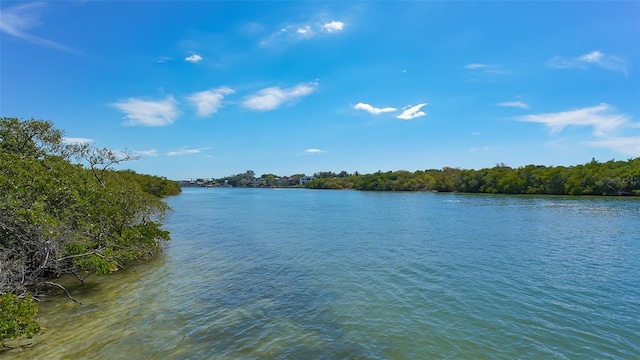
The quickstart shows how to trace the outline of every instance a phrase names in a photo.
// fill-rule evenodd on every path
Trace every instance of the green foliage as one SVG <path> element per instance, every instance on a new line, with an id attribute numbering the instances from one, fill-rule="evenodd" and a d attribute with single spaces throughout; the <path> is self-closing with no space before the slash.
<path id="1" fill-rule="evenodd" d="M 570 167 L 550 167 L 530 165 L 518 168 L 512 168 L 500 163 L 493 168 L 477 170 L 464 170 L 446 167 L 441 170 L 429 170 L 412 172 L 404 171 L 392 171 L 361 175 L 350 175 L 345 178 L 330 172 L 315 173 L 322 176 L 318 179 L 307 183 L 305 187 L 316 189 L 351 189 L 375 191 L 422 191 L 486 193 L 521 194 L 586 195 L 603 195 L 636 196 L 640 195 L 640 158 L 623 161 L 610 161 L 603 163 L 592 161 L 587 164 Z"/>
<path id="2" fill-rule="evenodd" d="M 611 160 L 602 164 L 594 160 L 586 164 L 568 167 L 548 167 L 540 165 L 529 165 L 517 168 L 512 168 L 500 162 L 493 167 L 478 170 L 453 168 L 419 170 L 414 172 L 402 170 L 396 171 L 378 172 L 370 174 L 324 171 L 314 173 L 316 180 L 307 182 L 304 187 L 312 189 L 351 189 L 373 191 L 420 191 L 521 194 L 578 195 L 599 195 L 640 196 L 640 158 L 623 161 Z M 264 174 L 258 179 L 253 178 L 254 172 L 250 171 L 218 179 L 211 179 L 201 185 L 214 186 L 221 186 L 225 184 L 236 187 L 287 186 L 298 187 L 299 180 L 305 174 L 297 174 L 286 177 L 279 177 L 273 174 Z"/>
<path id="3" fill-rule="evenodd" d="M 0 118 L 0 275 L 0 294 L 6 297 L 16 294 L 35 292 L 51 284 L 47 279 L 65 274 L 83 274 L 83 278 L 91 274 L 101 275 L 116 271 L 132 261 L 144 261 L 160 253 L 162 242 L 169 240 L 169 233 L 161 228 L 164 214 L 170 210 L 160 197 L 176 194 L 180 191 L 179 184 L 159 177 L 137 174 L 131 171 L 113 171 L 108 166 L 126 160 L 105 149 L 92 149 L 85 146 L 76 148 L 62 145 L 62 132 L 53 128 L 52 123 L 34 120 L 22 121 L 11 118 Z M 89 168 L 70 162 L 70 157 L 83 157 Z M 8 317 L 10 323 L 21 320 Z"/>
<path id="4" fill-rule="evenodd" d="M 245 187 L 252 186 L 255 176 L 255 172 L 252 170 L 248 170 L 244 173 L 241 173 L 216 180 L 219 185 L 225 184 L 229 185 L 233 187 Z"/>
<path id="5" fill-rule="evenodd" d="M 306 187 L 314 189 L 348 189 L 352 188 L 352 185 L 347 178 L 321 178 L 308 182 L 306 185 Z"/>
<path id="6" fill-rule="evenodd" d="M 8 153 L 18 154 L 23 157 L 39 158 L 47 154 L 57 153 L 63 148 L 62 143 L 62 132 L 54 128 L 52 122 L 31 119 L 25 121 L 21 121 L 16 118 L 2 118 L 0 121 L 0 151 Z"/>
<path id="7" fill-rule="evenodd" d="M 38 307 L 32 296 L 28 295 L 23 299 L 11 293 L 0 294 L 0 348 L 4 347 L 3 340 L 21 337 L 30 337 L 38 332 L 40 328 L 34 318 L 38 312 Z"/>
<path id="8" fill-rule="evenodd" d="M 253 177 L 255 174 L 251 169 L 246 172 L 217 179 L 197 179 L 194 184 L 190 184 L 185 186 L 218 186 L 247 187 L 300 187 L 300 178 L 304 177 L 304 174 L 295 174 L 288 176 L 279 176 L 275 174 L 263 174 L 258 178 Z M 351 176 L 344 170 L 337 174 L 330 171 L 314 173 L 314 178 L 329 181 L 312 182 L 309 187 L 313 188 L 342 189 L 347 189 L 352 188 L 351 181 L 347 179 Z M 334 182 L 335 178 L 342 179 Z"/>
<path id="9" fill-rule="evenodd" d="M 337 177 L 337 174 L 331 171 L 322 171 L 314 174 L 314 177 L 319 178 L 317 179 L 333 178 Z"/>
<path id="10" fill-rule="evenodd" d="M 179 182 L 166 179 L 166 178 L 157 176 L 142 174 L 138 174 L 131 170 L 126 170 L 124 171 L 119 171 L 119 176 L 129 182 L 134 182 L 138 184 L 144 192 L 160 197 L 164 197 L 178 195 L 181 191 L 181 187 Z"/>

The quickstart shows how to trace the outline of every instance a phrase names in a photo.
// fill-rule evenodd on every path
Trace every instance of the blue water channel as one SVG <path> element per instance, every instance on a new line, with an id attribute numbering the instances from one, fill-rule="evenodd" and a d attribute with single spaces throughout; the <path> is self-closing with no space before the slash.
<path id="1" fill-rule="evenodd" d="M 47 328 L 31 348 L 5 353 L 6 358 L 51 359 L 291 359 L 640 359 L 640 199 L 628 198 L 481 195 L 270 189 L 186 188 L 181 195 L 166 200 L 175 211 L 164 221 L 173 238 L 161 258 L 106 277 L 94 278 L 84 288 L 71 286 L 75 296 L 86 305 L 80 306 L 60 297 L 50 297 L 41 304 L 41 319 Z"/>

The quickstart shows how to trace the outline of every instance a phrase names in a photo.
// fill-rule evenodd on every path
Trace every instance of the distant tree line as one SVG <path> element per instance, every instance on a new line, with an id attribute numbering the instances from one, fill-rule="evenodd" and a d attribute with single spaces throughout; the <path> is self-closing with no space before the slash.
<path id="1" fill-rule="evenodd" d="M 159 177 L 137 174 L 132 171 L 114 171 L 111 166 L 136 157 L 86 145 L 68 145 L 63 142 L 63 132 L 54 128 L 51 122 L 39 120 L 22 120 L 2 117 L 0 121 L 0 348 L 4 347 L 3 340 L 23 336 L 31 336 L 40 329 L 34 318 L 38 309 L 34 299 L 51 289 L 64 289 L 55 279 L 69 273 L 82 282 L 92 274 L 100 275 L 116 271 L 132 262 L 150 259 L 161 252 L 163 242 L 169 240 L 169 233 L 161 228 L 163 216 L 170 210 L 161 197 L 180 193 L 180 183 Z"/>
<path id="2" fill-rule="evenodd" d="M 273 174 L 262 174 L 258 178 L 253 170 L 247 170 L 246 172 L 220 178 L 203 178 L 183 180 L 182 185 L 187 186 L 214 187 L 221 187 L 225 186 L 234 187 L 301 187 L 299 180 L 307 175 L 299 173 L 287 176 L 281 176 Z M 339 173 L 335 173 L 331 171 L 323 171 L 312 174 L 315 179 L 326 178 L 332 178 L 336 177 L 345 178 L 351 175 L 344 170 Z M 357 171 L 355 174 L 358 175 Z"/>
<path id="3" fill-rule="evenodd" d="M 425 191 L 475 193 L 577 195 L 640 196 L 640 157 L 623 161 L 610 160 L 606 162 L 599 162 L 594 159 L 585 164 L 573 166 L 556 166 L 530 165 L 514 168 L 498 162 L 494 167 L 477 170 L 446 167 L 439 169 L 420 170 L 413 172 L 403 170 L 383 172 L 379 171 L 371 174 L 349 173 L 344 170 L 338 173 L 331 171 L 321 171 L 313 174 L 314 180 L 307 182 L 304 187 L 312 189 L 349 189 L 373 191 Z M 182 185 L 201 186 L 264 187 L 301 187 L 299 180 L 306 174 L 297 174 L 289 176 L 266 174 L 256 177 L 254 171 L 249 170 L 243 173 L 216 179 L 193 179 L 193 183 Z"/>
<path id="4" fill-rule="evenodd" d="M 477 170 L 469 170 L 446 167 L 440 170 L 436 169 L 412 172 L 400 170 L 361 175 L 356 173 L 345 176 L 329 172 L 320 173 L 316 180 L 308 182 L 305 186 L 312 189 L 349 189 L 379 191 L 423 191 L 483 193 L 521 194 L 580 195 L 640 196 L 640 158 L 623 161 L 611 160 L 603 163 L 593 160 L 586 164 L 566 167 L 562 166 L 550 167 L 538 165 L 529 165 L 517 168 L 512 168 L 503 164 L 498 164 L 494 167 Z"/>
<path id="5" fill-rule="evenodd" d="M 182 184 L 184 186 L 217 187 L 222 187 L 226 186 L 233 187 L 294 187 L 299 186 L 299 181 L 301 177 L 306 176 L 303 174 L 296 174 L 289 176 L 280 176 L 273 174 L 262 174 L 258 178 L 253 170 L 247 170 L 246 172 L 220 178 L 203 178 L 184 180 Z"/>

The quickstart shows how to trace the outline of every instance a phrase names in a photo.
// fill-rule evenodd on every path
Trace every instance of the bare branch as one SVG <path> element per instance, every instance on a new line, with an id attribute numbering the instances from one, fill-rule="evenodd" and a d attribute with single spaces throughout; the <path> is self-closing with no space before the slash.
<path id="1" fill-rule="evenodd" d="M 43 282 L 48 285 L 57 287 L 61 289 L 65 292 L 69 299 L 78 304 L 83 305 L 85 305 L 76 300 L 72 297 L 67 289 L 63 286 L 57 283 L 46 281 L 47 282 Z"/>

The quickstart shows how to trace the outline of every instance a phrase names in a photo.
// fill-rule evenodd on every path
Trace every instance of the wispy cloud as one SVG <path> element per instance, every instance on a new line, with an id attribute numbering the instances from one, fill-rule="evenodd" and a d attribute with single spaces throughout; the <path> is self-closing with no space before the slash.
<path id="1" fill-rule="evenodd" d="M 163 126 L 172 124 L 179 114 L 177 108 L 178 103 L 172 96 L 168 96 L 164 100 L 154 101 L 145 100 L 137 98 L 129 98 L 125 100 L 114 103 L 112 105 L 125 113 L 125 117 L 127 120 L 124 125 L 134 126 L 138 125 L 147 126 Z"/>
<path id="2" fill-rule="evenodd" d="M 463 66 L 467 69 L 485 69 L 492 68 L 492 66 L 487 64 L 473 63 Z"/>
<path id="3" fill-rule="evenodd" d="M 195 93 L 188 97 L 188 100 L 192 102 L 197 108 L 198 115 L 203 117 L 210 116 L 218 111 L 219 108 L 222 107 L 222 101 L 225 95 L 229 95 L 234 93 L 235 91 L 227 87 L 219 87 L 221 88 L 206 90 L 201 92 Z"/>
<path id="4" fill-rule="evenodd" d="M 314 155 L 324 153 L 326 153 L 326 151 L 320 149 L 314 148 L 310 148 L 303 151 L 302 155 Z"/>
<path id="5" fill-rule="evenodd" d="M 588 126 L 593 127 L 593 134 L 596 136 L 604 136 L 624 125 L 628 119 L 625 115 L 612 112 L 609 105 L 604 103 L 596 106 L 562 112 L 535 114 L 518 117 L 519 121 L 540 123 L 549 128 L 552 134 L 558 133 L 568 126 Z"/>
<path id="6" fill-rule="evenodd" d="M 34 2 L 18 5 L 6 8 L 0 11 L 0 31 L 10 35 L 34 44 L 81 55 L 82 53 L 50 40 L 29 33 L 28 30 L 41 24 L 39 17 L 39 12 L 48 4 L 43 2 Z"/>
<path id="7" fill-rule="evenodd" d="M 295 41 L 313 38 L 322 34 L 335 34 L 344 30 L 346 25 L 345 22 L 334 20 L 327 22 L 313 22 L 297 24 L 288 24 L 280 28 L 278 31 L 274 32 L 261 42 L 260 45 L 264 46 L 277 43 L 284 41 Z"/>
<path id="8" fill-rule="evenodd" d="M 520 101 L 511 101 L 507 102 L 502 102 L 497 104 L 498 106 L 507 107 L 515 107 L 525 109 L 529 109 L 529 105 Z"/>
<path id="9" fill-rule="evenodd" d="M 274 110 L 286 103 L 292 102 L 299 98 L 309 95 L 316 89 L 317 83 L 312 83 L 308 84 L 301 84 L 291 88 L 270 87 L 259 91 L 256 93 L 245 98 L 241 105 L 246 108 L 253 110 L 264 111 Z"/>
<path id="10" fill-rule="evenodd" d="M 464 68 L 470 70 L 469 73 L 480 74 L 485 74 L 489 76 L 492 74 L 499 75 L 504 75 L 513 73 L 507 70 L 504 70 L 501 66 L 489 64 L 479 63 L 471 63 L 464 65 Z"/>
<path id="11" fill-rule="evenodd" d="M 474 147 L 469 150 L 470 153 L 481 152 L 487 152 L 491 150 L 492 149 L 488 146 L 483 146 L 485 147 Z"/>
<path id="12" fill-rule="evenodd" d="M 301 27 L 299 27 L 296 29 L 296 33 L 302 37 L 310 37 L 314 35 L 315 33 L 311 28 L 309 25 L 305 25 Z"/>
<path id="13" fill-rule="evenodd" d="M 134 154 L 138 156 L 157 156 L 158 154 L 156 149 L 149 149 L 151 150 L 146 150 L 134 151 Z"/>
<path id="14" fill-rule="evenodd" d="M 354 109 L 359 110 L 363 110 L 369 112 L 370 114 L 377 115 L 388 112 L 392 112 L 397 111 L 397 109 L 392 107 L 378 108 L 372 106 L 372 105 L 364 103 L 359 103 L 354 106 Z"/>
<path id="15" fill-rule="evenodd" d="M 630 121 L 626 115 L 618 113 L 607 104 L 604 103 L 596 106 L 562 112 L 528 115 L 516 118 L 521 121 L 541 123 L 550 129 L 551 134 L 555 134 L 561 132 L 566 126 L 587 127 L 592 127 L 592 133 L 597 139 L 584 142 L 588 146 L 612 149 L 625 155 L 640 156 L 640 136 L 619 136 L 623 130 L 629 135 L 631 129 L 640 128 L 640 123 Z M 560 149 L 566 149 L 570 146 L 565 142 L 561 140 L 557 140 L 547 144 L 550 146 Z"/>
<path id="16" fill-rule="evenodd" d="M 185 61 L 193 63 L 197 63 L 201 61 L 203 59 L 202 56 L 201 56 L 197 54 L 193 54 L 185 58 Z"/>
<path id="17" fill-rule="evenodd" d="M 161 56 L 163 57 L 158 58 L 157 63 L 164 63 L 169 62 L 174 60 L 173 58 L 165 56 Z"/>
<path id="18" fill-rule="evenodd" d="M 179 156 L 196 154 L 200 153 L 205 150 L 209 150 L 211 148 L 198 148 L 196 149 L 183 149 L 166 153 L 166 155 L 171 156 Z"/>
<path id="19" fill-rule="evenodd" d="M 561 69 L 588 69 L 592 67 L 596 67 L 625 74 L 628 74 L 629 65 L 625 60 L 613 55 L 607 55 L 599 51 L 592 51 L 592 52 L 576 57 L 570 57 L 556 56 L 547 62 L 548 66 Z"/>
<path id="20" fill-rule="evenodd" d="M 421 111 L 421 108 L 428 104 L 424 103 L 423 103 L 413 106 L 411 106 L 405 109 L 401 114 L 396 117 L 403 120 L 409 120 L 428 115 L 425 112 Z"/>
<path id="21" fill-rule="evenodd" d="M 63 137 L 62 140 L 63 143 L 68 144 L 84 144 L 94 142 L 94 139 L 77 137 Z"/>
<path id="22" fill-rule="evenodd" d="M 623 154 L 632 156 L 636 157 L 640 156 L 640 136 L 636 137 L 613 137 L 591 141 L 586 144 L 596 147 L 607 148 L 615 150 Z"/>

